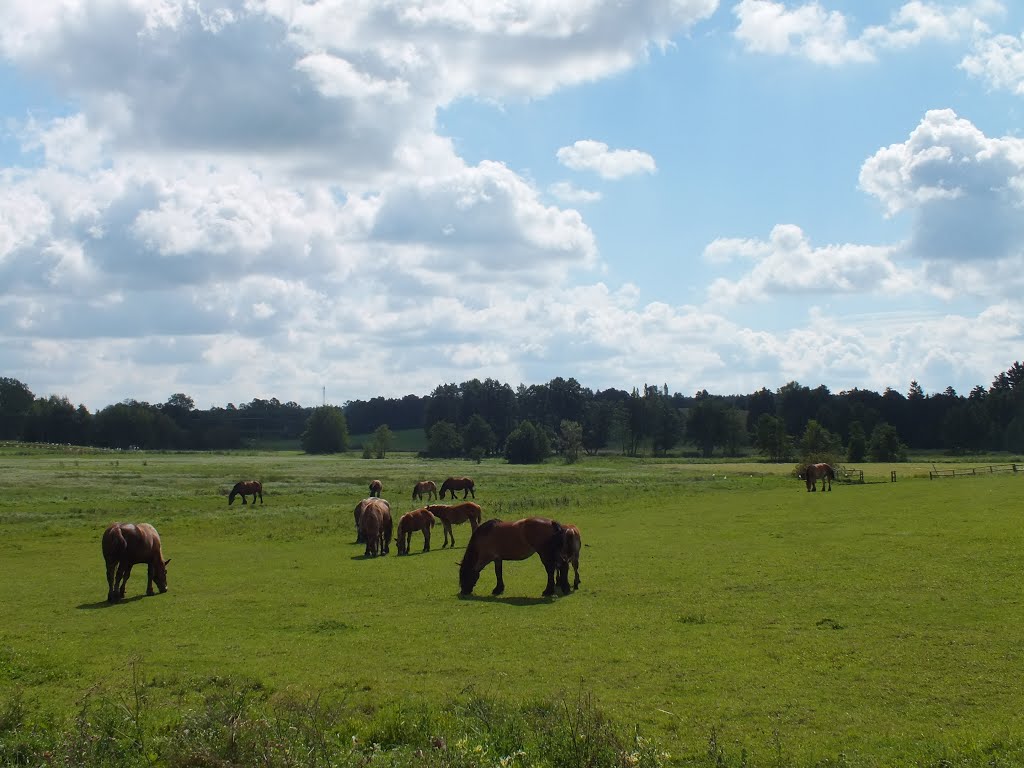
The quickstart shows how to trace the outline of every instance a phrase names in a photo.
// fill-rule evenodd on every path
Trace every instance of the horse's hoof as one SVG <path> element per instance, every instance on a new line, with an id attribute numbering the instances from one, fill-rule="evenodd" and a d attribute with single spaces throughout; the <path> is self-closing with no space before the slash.
<path id="1" fill-rule="evenodd" d="M 491 592 L 492 596 L 498 596 L 502 594 L 504 590 L 502 589 L 504 588 L 497 588 L 497 587 Z"/>

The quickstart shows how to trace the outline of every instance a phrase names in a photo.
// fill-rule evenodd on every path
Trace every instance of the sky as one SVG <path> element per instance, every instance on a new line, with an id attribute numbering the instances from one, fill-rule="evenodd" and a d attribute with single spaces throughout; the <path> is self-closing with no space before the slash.
<path id="1" fill-rule="evenodd" d="M 793 382 L 838 392 L 855 388 L 970 392 L 1024 356 L 1024 3 L 1002 1 L 751 0 L 6 0 L 0 6 L 0 375 L 20 379 L 38 396 L 59 395 L 96 410 L 129 398 L 158 404 L 182 392 L 202 408 L 273 398 L 306 406 L 431 392 L 437 385 L 490 377 L 514 387 L 573 377 L 591 390 L 659 385 L 680 393 L 744 394 Z"/>

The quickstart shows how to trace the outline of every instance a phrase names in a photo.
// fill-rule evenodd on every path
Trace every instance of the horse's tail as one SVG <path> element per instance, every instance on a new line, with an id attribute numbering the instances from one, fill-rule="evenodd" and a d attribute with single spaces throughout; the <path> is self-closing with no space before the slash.
<path id="1" fill-rule="evenodd" d="M 127 543 L 122 531 L 120 524 L 113 524 L 107 530 L 106 534 L 103 539 L 103 554 L 106 559 L 120 559 L 127 549 Z"/>

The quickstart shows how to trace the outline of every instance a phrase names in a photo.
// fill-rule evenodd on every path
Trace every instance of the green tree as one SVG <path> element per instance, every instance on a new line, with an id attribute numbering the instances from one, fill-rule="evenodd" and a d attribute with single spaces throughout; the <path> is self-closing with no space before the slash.
<path id="1" fill-rule="evenodd" d="M 810 419 L 807 423 L 798 444 L 801 463 L 812 463 L 825 462 L 831 464 L 838 464 L 838 457 L 842 455 L 842 446 L 839 437 L 823 427 L 816 419 Z"/>
<path id="2" fill-rule="evenodd" d="M 703 457 L 708 458 L 712 456 L 715 447 L 725 445 L 729 429 L 727 412 L 723 403 L 703 392 L 698 394 L 698 400 L 694 407 L 688 412 L 686 423 L 686 437 L 699 447 Z"/>
<path id="3" fill-rule="evenodd" d="M 883 462 L 906 461 L 906 448 L 901 442 L 895 427 L 886 422 L 879 422 L 872 431 L 868 446 L 868 456 L 872 462 Z"/>
<path id="4" fill-rule="evenodd" d="M 792 456 L 792 441 L 786 430 L 782 420 L 764 412 L 758 419 L 757 424 L 755 442 L 760 452 L 773 462 L 780 462 L 789 461 Z"/>
<path id="5" fill-rule="evenodd" d="M 392 431 L 387 424 L 381 424 L 374 432 L 371 441 L 371 448 L 375 458 L 382 459 L 386 457 L 387 452 L 390 448 L 393 442 L 394 436 Z"/>
<path id="6" fill-rule="evenodd" d="M 531 421 L 522 421 L 509 436 L 506 442 L 505 457 L 509 463 L 516 464 L 542 463 L 551 451 L 548 439 L 544 431 L 535 427 Z"/>
<path id="7" fill-rule="evenodd" d="M 34 395 L 26 385 L 14 378 L 2 377 L 0 381 L 0 439 L 20 439 L 24 420 L 35 399 Z"/>
<path id="8" fill-rule="evenodd" d="M 564 419 L 560 425 L 560 434 L 562 451 L 566 464 L 572 464 L 578 461 L 583 445 L 583 427 L 577 422 Z"/>
<path id="9" fill-rule="evenodd" d="M 311 454 L 326 454 L 342 452 L 347 448 L 349 439 L 346 420 L 341 407 L 330 405 L 324 405 L 314 409 L 306 422 L 305 428 L 300 438 L 300 444 L 305 452 Z"/>
<path id="10" fill-rule="evenodd" d="M 867 452 L 867 438 L 863 426 L 860 421 L 855 421 L 850 423 L 849 428 L 850 435 L 847 450 L 847 461 L 854 463 L 864 462 Z"/>
<path id="11" fill-rule="evenodd" d="M 429 455 L 444 458 L 451 458 L 459 456 L 462 450 L 462 443 L 458 430 L 452 422 L 441 420 L 433 424 L 428 431 L 427 438 Z"/>
<path id="12" fill-rule="evenodd" d="M 495 432 L 481 414 L 474 414 L 470 418 L 462 432 L 462 443 L 463 449 L 471 458 L 479 459 L 493 452 L 496 444 Z"/>

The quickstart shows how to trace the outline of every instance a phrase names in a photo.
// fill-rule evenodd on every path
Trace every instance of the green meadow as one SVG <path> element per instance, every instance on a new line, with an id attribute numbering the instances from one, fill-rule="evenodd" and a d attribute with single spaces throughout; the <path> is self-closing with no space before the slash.
<path id="1" fill-rule="evenodd" d="M 496 459 L 477 464 L 394 454 L 383 460 L 279 452 L 223 454 L 123 453 L 7 446 L 0 450 L 0 730 L 58 721 L 99 696 L 124 703 L 125 691 L 140 691 L 169 721 L 217 686 L 318 700 L 343 700 L 350 711 L 448 711 L 454 702 L 483 701 L 524 708 L 587 700 L 609 718 L 658 745 L 670 765 L 1012 765 L 1024 762 L 1024 537 L 1019 472 L 929 481 L 931 462 L 863 466 L 866 483 L 810 494 L 785 465 L 586 457 L 575 465 L 512 466 Z M 410 556 L 364 559 L 353 528 L 352 508 L 378 477 L 397 517 L 418 505 L 409 500 L 414 481 L 472 475 L 485 519 L 540 515 L 579 525 L 583 538 L 580 591 L 542 599 L 545 575 L 538 558 L 505 564 L 506 594 L 492 599 L 493 568 L 485 569 L 471 599 L 458 596 L 457 563 L 471 534 L 468 525 L 455 527 L 455 550 L 443 549 L 440 525 L 426 554 L 417 532 Z M 145 567 L 136 566 L 121 604 L 108 605 L 99 535 L 114 520 L 153 523 L 169 558 L 167 594 L 145 597 Z M 227 493 L 236 479 L 262 479 L 265 503 L 227 506 Z"/>

